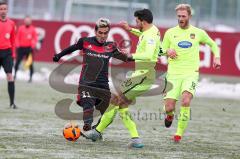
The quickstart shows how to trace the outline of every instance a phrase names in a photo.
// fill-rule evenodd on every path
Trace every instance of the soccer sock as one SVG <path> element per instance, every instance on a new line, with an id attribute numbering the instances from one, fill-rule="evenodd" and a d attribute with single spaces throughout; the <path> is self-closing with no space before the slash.
<path id="1" fill-rule="evenodd" d="M 14 100 L 15 88 L 14 81 L 9 81 L 8 84 L 8 90 L 10 101 L 10 105 L 14 104 Z"/>
<path id="2" fill-rule="evenodd" d="M 94 108 L 92 107 L 85 108 L 84 106 L 83 111 L 83 118 L 84 124 L 88 124 L 91 125 L 93 121 L 93 116 Z"/>
<path id="3" fill-rule="evenodd" d="M 30 67 L 30 76 L 29 81 L 32 81 L 33 71 L 34 73 L 33 64 L 31 64 Z"/>
<path id="4" fill-rule="evenodd" d="M 126 128 L 128 129 L 131 136 L 131 138 L 137 138 L 139 137 L 136 125 L 134 121 L 132 119 L 130 114 L 128 110 L 128 108 L 121 108 L 123 109 L 119 109 L 120 116 Z"/>
<path id="5" fill-rule="evenodd" d="M 182 136 L 188 124 L 188 122 L 190 118 L 190 107 L 186 107 L 182 106 L 180 109 L 180 116 L 178 120 L 178 126 L 177 130 L 176 135 Z"/>
<path id="6" fill-rule="evenodd" d="M 166 107 L 164 104 L 163 109 L 164 111 L 167 115 L 174 116 L 174 111 L 167 112 L 165 107 Z"/>
<path id="7" fill-rule="evenodd" d="M 118 109 L 119 109 L 119 107 L 114 105 L 110 104 L 108 108 L 103 115 L 102 114 L 101 120 L 97 127 L 96 128 L 97 131 L 101 133 L 103 132 L 106 127 L 110 124 L 111 124 L 111 123 L 115 117 Z"/>

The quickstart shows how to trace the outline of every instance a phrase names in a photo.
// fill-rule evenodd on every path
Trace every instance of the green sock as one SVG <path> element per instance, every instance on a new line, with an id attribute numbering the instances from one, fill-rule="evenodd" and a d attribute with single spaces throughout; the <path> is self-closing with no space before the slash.
<path id="1" fill-rule="evenodd" d="M 174 116 L 174 111 L 167 112 L 166 110 L 166 106 L 164 104 L 163 109 L 163 110 L 167 115 Z"/>
<path id="2" fill-rule="evenodd" d="M 130 114 L 128 110 L 128 108 L 121 108 L 123 109 L 119 109 L 120 116 L 126 128 L 128 129 L 131 136 L 131 138 L 135 138 L 139 137 L 136 125 L 134 121 L 132 119 Z"/>
<path id="3" fill-rule="evenodd" d="M 177 130 L 176 135 L 182 136 L 188 124 L 188 122 L 190 118 L 190 107 L 186 107 L 182 106 L 180 109 L 180 116 L 178 120 L 178 126 Z"/>
<path id="4" fill-rule="evenodd" d="M 111 123 L 115 117 L 118 109 L 119 109 L 119 107 L 114 105 L 110 104 L 108 108 L 103 115 L 102 114 L 101 120 L 97 127 L 96 128 L 97 131 L 101 133 L 103 132 L 106 127 L 110 124 L 111 124 Z"/>

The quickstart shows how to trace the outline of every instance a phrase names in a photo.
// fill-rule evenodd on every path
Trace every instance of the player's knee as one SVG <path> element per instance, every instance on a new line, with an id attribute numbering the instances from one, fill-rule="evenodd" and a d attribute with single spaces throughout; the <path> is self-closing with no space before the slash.
<path id="1" fill-rule="evenodd" d="M 176 100 L 172 99 L 166 99 L 165 102 L 165 111 L 167 112 L 171 112 L 175 110 Z"/>
<path id="2" fill-rule="evenodd" d="M 7 81 L 12 82 L 10 81 L 14 81 L 14 79 L 11 73 L 7 73 Z"/>
<path id="3" fill-rule="evenodd" d="M 117 95 L 112 94 L 111 96 L 110 103 L 114 105 L 118 105 L 119 101 L 119 99 Z"/>
<path id="4" fill-rule="evenodd" d="M 175 104 L 171 103 L 167 103 L 169 104 L 165 104 L 165 111 L 167 112 L 171 112 L 175 110 Z"/>
<path id="5" fill-rule="evenodd" d="M 191 101 L 191 98 L 185 97 L 182 99 L 181 105 L 182 103 L 182 106 L 189 106 Z"/>

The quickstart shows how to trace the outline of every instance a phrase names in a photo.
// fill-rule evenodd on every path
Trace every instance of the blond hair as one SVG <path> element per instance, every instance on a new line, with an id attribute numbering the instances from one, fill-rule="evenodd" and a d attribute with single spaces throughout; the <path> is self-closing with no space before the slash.
<path id="1" fill-rule="evenodd" d="M 175 11 L 182 10 L 186 10 L 190 16 L 191 14 L 192 16 L 192 10 L 191 5 L 187 4 L 178 4 L 175 9 Z"/>

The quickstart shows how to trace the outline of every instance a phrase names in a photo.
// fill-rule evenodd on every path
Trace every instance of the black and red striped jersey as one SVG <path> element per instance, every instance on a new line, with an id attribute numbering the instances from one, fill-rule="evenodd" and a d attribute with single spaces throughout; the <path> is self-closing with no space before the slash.
<path id="1" fill-rule="evenodd" d="M 63 56 L 77 50 L 82 50 L 83 61 L 81 73 L 80 78 L 80 80 L 79 80 L 81 84 L 90 85 L 108 85 L 108 75 L 109 61 L 111 57 L 119 59 L 123 61 L 129 61 L 128 57 L 124 54 L 119 51 L 116 46 L 114 42 L 110 42 L 100 43 L 97 40 L 95 36 L 94 37 L 90 37 L 80 38 L 77 43 L 63 50 L 60 54 L 60 56 Z"/>

